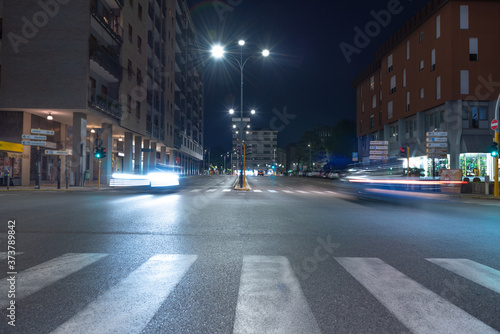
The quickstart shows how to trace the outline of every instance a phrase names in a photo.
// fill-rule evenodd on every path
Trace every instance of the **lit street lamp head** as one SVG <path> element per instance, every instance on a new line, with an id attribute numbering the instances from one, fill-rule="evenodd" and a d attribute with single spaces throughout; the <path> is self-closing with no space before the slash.
<path id="1" fill-rule="evenodd" d="M 257 112 L 253 109 L 252 108 L 251 113 L 252 115 L 256 113 Z"/>
<path id="2" fill-rule="evenodd" d="M 219 44 L 213 46 L 211 52 L 213 57 L 219 59 L 217 58 L 222 58 L 225 52 L 223 47 Z"/>
<path id="3" fill-rule="evenodd" d="M 270 51 L 267 49 L 266 49 L 262 51 L 262 55 L 265 57 L 269 56 L 270 55 Z"/>
<path id="4" fill-rule="evenodd" d="M 231 115 L 234 114 L 234 109 L 230 109 L 229 112 Z"/>
<path id="5" fill-rule="evenodd" d="M 239 40 L 238 43 L 240 46 L 244 46 L 245 45 L 245 41 L 243 40 Z"/>

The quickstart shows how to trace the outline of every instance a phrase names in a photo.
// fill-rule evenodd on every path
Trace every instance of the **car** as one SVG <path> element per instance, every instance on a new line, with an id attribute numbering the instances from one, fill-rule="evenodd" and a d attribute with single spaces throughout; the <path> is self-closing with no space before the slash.
<path id="1" fill-rule="evenodd" d="M 159 164 L 153 170 L 146 175 L 142 174 L 113 173 L 110 182 L 110 187 L 145 187 L 158 188 L 175 187 L 179 186 L 179 179 L 180 171 L 178 167 Z"/>
<path id="2" fill-rule="evenodd" d="M 258 173 L 259 177 L 260 175 L 264 176 L 265 174 L 266 173 L 262 170 L 259 170 Z"/>

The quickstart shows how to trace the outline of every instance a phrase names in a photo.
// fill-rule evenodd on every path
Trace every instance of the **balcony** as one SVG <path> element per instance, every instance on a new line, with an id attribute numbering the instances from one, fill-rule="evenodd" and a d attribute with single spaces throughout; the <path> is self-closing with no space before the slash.
<path id="1" fill-rule="evenodd" d="M 113 118 L 117 120 L 120 120 L 122 116 L 122 108 L 121 104 L 108 96 L 90 87 L 88 97 L 88 106 L 93 109 Z"/>
<path id="2" fill-rule="evenodd" d="M 112 10 L 108 9 L 101 1 L 97 0 L 91 0 L 91 12 L 93 16 L 110 34 L 120 45 L 124 42 L 122 38 L 123 34 L 123 29 L 119 23 L 119 17 L 114 15 Z"/>
<path id="3" fill-rule="evenodd" d="M 123 73 L 121 65 L 120 65 L 118 56 L 110 53 L 107 49 L 100 45 L 94 40 L 91 39 L 89 49 L 89 56 L 92 61 L 96 62 L 99 66 L 103 68 L 113 76 L 119 81 L 123 80 L 122 79 Z"/>

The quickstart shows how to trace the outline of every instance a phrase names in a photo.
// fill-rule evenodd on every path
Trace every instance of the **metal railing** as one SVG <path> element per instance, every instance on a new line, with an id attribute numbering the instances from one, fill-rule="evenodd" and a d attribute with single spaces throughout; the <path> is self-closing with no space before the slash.
<path id="1" fill-rule="evenodd" d="M 120 120 L 122 116 L 122 108 L 121 104 L 117 101 L 111 98 L 105 94 L 93 88 L 89 87 L 88 104 L 91 108 L 114 118 Z"/>
<path id="2" fill-rule="evenodd" d="M 119 23 L 118 17 L 114 16 L 112 11 L 107 8 L 101 1 L 97 0 L 93 0 L 91 3 L 91 12 L 94 16 L 105 29 L 120 43 L 122 43 L 123 29 Z"/>
<path id="3" fill-rule="evenodd" d="M 91 40 L 89 50 L 89 57 L 100 65 L 121 82 L 123 74 L 122 68 L 119 62 L 118 56 L 113 55 L 105 48 L 94 41 Z"/>

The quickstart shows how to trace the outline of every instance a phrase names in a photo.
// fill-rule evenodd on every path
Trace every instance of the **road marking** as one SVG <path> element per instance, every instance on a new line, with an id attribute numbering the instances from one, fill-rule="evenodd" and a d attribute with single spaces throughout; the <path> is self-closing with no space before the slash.
<path id="1" fill-rule="evenodd" d="M 283 190 L 283 192 L 288 193 L 293 193 L 293 191 L 287 190 Z"/>
<path id="2" fill-rule="evenodd" d="M 255 192 L 263 192 L 260 190 L 252 190 Z"/>
<path id="3" fill-rule="evenodd" d="M 210 189 L 206 190 L 206 192 L 214 192 L 218 190 L 216 189 Z"/>
<path id="4" fill-rule="evenodd" d="M 8 258 L 8 252 L 0 252 L 0 260 L 4 260 Z M 16 252 L 14 256 L 15 258 L 18 255 L 20 255 L 24 253 L 25 252 Z M 12 257 L 11 258 L 12 260 Z"/>
<path id="5" fill-rule="evenodd" d="M 232 190 L 230 189 L 223 189 L 223 192 L 229 192 Z"/>
<path id="6" fill-rule="evenodd" d="M 277 192 L 276 190 L 268 190 L 268 192 L 274 193 L 278 193 Z"/>
<path id="7" fill-rule="evenodd" d="M 335 259 L 360 283 L 413 333 L 475 333 L 481 334 L 498 332 L 438 295 L 377 258 L 362 258 L 340 257 Z"/>
<path id="8" fill-rule="evenodd" d="M 111 288 L 105 293 L 51 333 L 140 333 L 191 266 L 197 260 L 197 255 L 190 255 L 160 254 L 152 257 L 126 278 Z"/>
<path id="9" fill-rule="evenodd" d="M 288 259 L 282 256 L 244 256 L 243 264 L 233 333 L 307 333 L 311 334 L 320 333 L 319 328 L 299 285 Z"/>
<path id="10" fill-rule="evenodd" d="M 320 191 L 311 191 L 314 193 L 320 194 L 324 194 L 324 192 Z"/>
<path id="11" fill-rule="evenodd" d="M 16 289 L 16 299 L 22 299 L 66 277 L 107 256 L 109 254 L 89 253 L 78 254 L 72 253 L 68 253 L 25 270 L 17 274 L 16 279 L 17 288 Z M 4 308 L 9 304 L 9 300 L 7 294 L 9 282 L 5 279 L 0 280 L 0 291 L 5 292 L 0 295 L 0 308 Z"/>
<path id="12" fill-rule="evenodd" d="M 324 191 L 327 193 L 334 194 L 338 194 L 336 192 L 330 191 Z"/>
<path id="13" fill-rule="evenodd" d="M 468 259 L 455 259 L 433 258 L 428 258 L 427 260 L 445 269 L 485 287 L 498 293 L 500 293 L 500 271 L 494 269 L 478 263 Z"/>
<path id="14" fill-rule="evenodd" d="M 300 190 L 296 190 L 297 192 L 302 193 L 308 193 L 308 192 Z"/>
<path id="15" fill-rule="evenodd" d="M 191 192 L 198 192 L 202 190 L 203 189 L 195 189 L 191 190 Z"/>

